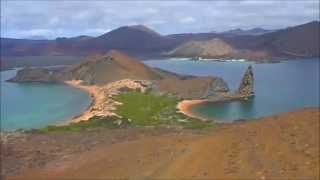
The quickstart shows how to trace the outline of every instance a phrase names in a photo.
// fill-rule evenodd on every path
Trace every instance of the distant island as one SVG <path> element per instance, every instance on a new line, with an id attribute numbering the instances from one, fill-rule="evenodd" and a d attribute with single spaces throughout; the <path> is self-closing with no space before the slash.
<path id="1" fill-rule="evenodd" d="M 181 57 L 193 57 L 216 58 L 226 58 L 247 59 L 256 61 L 269 59 L 269 60 L 308 57 L 319 57 L 319 36 L 320 26 L 319 22 L 312 22 L 302 25 L 288 28 L 275 31 L 262 33 L 261 35 L 244 35 L 240 33 L 240 35 L 234 34 L 231 36 L 227 34 L 227 35 L 208 40 L 195 40 L 184 43 L 169 53 L 170 56 Z"/>
<path id="2" fill-rule="evenodd" d="M 272 31 L 265 31 L 258 28 L 247 32 L 234 31 L 218 33 L 214 32 L 202 33 L 188 33 L 180 34 L 162 35 L 147 27 L 142 25 L 128 26 L 123 26 L 97 37 L 85 36 L 86 35 L 69 38 L 60 37 L 53 40 L 16 39 L 8 38 L 1 38 L 1 53 L 3 57 L 20 56 L 86 56 L 94 54 L 103 54 L 112 49 L 118 49 L 130 55 L 144 59 L 152 57 L 166 57 L 170 56 L 179 57 L 189 57 L 202 56 L 210 58 L 243 58 L 257 61 L 262 60 L 268 60 L 307 57 L 319 57 L 319 21 L 314 21 L 305 24 Z M 189 51 L 191 47 L 194 51 Z"/>

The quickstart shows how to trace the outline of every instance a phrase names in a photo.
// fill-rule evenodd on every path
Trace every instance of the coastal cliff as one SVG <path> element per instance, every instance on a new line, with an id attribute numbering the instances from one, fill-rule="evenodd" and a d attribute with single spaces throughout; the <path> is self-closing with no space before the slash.
<path id="1" fill-rule="evenodd" d="M 50 83 L 57 82 L 59 81 L 58 74 L 53 71 L 50 70 L 45 68 L 35 68 L 27 67 L 22 69 L 17 72 L 16 76 L 8 80 L 10 82 L 16 82 L 20 83 L 25 82 L 33 82 Z"/>

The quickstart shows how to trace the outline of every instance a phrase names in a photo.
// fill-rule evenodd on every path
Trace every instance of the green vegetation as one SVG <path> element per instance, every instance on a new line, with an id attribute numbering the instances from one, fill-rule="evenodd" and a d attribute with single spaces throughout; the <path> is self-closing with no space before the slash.
<path id="1" fill-rule="evenodd" d="M 144 126 L 145 125 L 155 125 L 165 123 L 170 123 L 173 117 L 169 116 L 174 113 L 176 109 L 175 108 L 177 101 L 176 97 L 172 97 L 161 95 L 155 95 L 151 93 L 143 93 L 132 91 L 134 92 L 129 92 L 123 93 L 113 98 L 117 101 L 122 103 L 122 105 L 118 106 L 115 112 L 122 117 L 129 118 L 127 119 L 132 119 L 132 124 Z"/>
<path id="2" fill-rule="evenodd" d="M 77 132 L 90 129 L 97 128 L 119 128 L 136 127 L 147 126 L 170 125 L 175 125 L 182 126 L 185 128 L 194 128 L 199 129 L 213 127 L 215 123 L 211 122 L 204 122 L 197 119 L 188 117 L 181 113 L 177 112 L 176 106 L 179 100 L 177 97 L 166 95 L 159 95 L 151 92 L 145 93 L 138 92 L 134 91 L 126 92 L 114 97 L 114 100 L 123 103 L 118 106 L 115 112 L 123 118 L 114 117 L 98 117 L 96 116 L 91 118 L 87 121 L 83 121 L 76 123 L 71 123 L 67 125 L 55 126 L 47 126 L 47 127 L 35 130 L 29 130 L 29 132 L 35 131 L 42 132 L 63 132 L 68 131 Z"/>
<path id="3" fill-rule="evenodd" d="M 176 106 L 179 100 L 177 97 L 166 95 L 159 95 L 151 92 L 147 93 L 144 93 L 133 91 L 129 92 L 123 93 L 113 98 L 117 101 L 122 103 L 122 105 L 118 106 L 115 112 L 122 117 L 131 120 L 131 125 L 136 126 L 145 126 L 166 124 L 169 125 L 182 125 L 187 128 L 205 128 L 214 126 L 212 122 L 204 122 L 197 119 L 187 117 L 181 113 L 177 112 Z"/>
<path id="4" fill-rule="evenodd" d="M 53 125 L 38 129 L 29 130 L 29 132 L 35 131 L 42 132 L 64 132 L 66 131 L 77 132 L 90 129 L 97 128 L 123 128 L 128 127 L 129 123 L 127 119 L 114 117 L 101 117 L 95 116 L 86 121 L 82 121 L 75 123 L 71 123 L 67 125 L 63 125 L 57 126 Z"/>

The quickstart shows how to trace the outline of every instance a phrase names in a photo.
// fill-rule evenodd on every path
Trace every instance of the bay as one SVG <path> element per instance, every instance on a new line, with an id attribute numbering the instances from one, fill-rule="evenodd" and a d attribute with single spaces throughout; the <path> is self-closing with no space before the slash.
<path id="1" fill-rule="evenodd" d="M 225 121 L 231 121 L 241 119 L 249 119 L 262 117 L 282 112 L 292 111 L 300 108 L 313 107 L 319 107 L 319 59 L 304 59 L 283 61 L 279 63 L 257 63 L 248 61 L 244 62 L 228 62 L 206 61 L 195 61 L 183 60 L 175 58 L 164 60 L 155 60 L 145 61 L 145 64 L 171 71 L 184 74 L 205 76 L 210 75 L 214 75 L 222 77 L 228 84 L 231 90 L 236 90 L 247 67 L 251 64 L 253 67 L 255 82 L 255 96 L 246 101 L 238 101 L 219 103 L 205 103 L 193 106 L 190 111 L 199 116 L 209 119 Z"/>
<path id="2" fill-rule="evenodd" d="M 91 99 L 88 93 L 82 90 L 67 85 L 61 84 L 24 83 L 16 83 L 6 82 L 5 80 L 15 76 L 17 70 L 10 70 L 6 71 L 1 71 L 1 130 L 10 131 L 22 128 L 24 129 L 37 128 L 43 127 L 49 125 L 53 125 L 65 123 L 68 120 L 86 110 L 86 108 L 91 104 Z"/>

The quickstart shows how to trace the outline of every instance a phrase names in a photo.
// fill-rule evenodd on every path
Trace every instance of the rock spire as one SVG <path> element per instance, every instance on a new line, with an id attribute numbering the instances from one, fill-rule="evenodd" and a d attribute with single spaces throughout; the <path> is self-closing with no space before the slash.
<path id="1" fill-rule="evenodd" d="M 247 69 L 241 81 L 238 91 L 238 93 L 244 96 L 253 96 L 254 94 L 254 77 L 253 72 L 251 64 Z"/>

